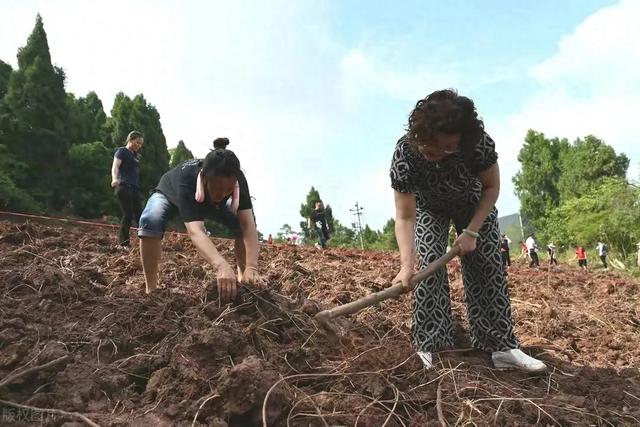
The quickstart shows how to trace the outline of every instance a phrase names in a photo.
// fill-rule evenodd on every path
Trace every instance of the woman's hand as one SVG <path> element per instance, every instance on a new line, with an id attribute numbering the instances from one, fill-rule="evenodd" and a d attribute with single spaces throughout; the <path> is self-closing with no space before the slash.
<path id="1" fill-rule="evenodd" d="M 400 271 L 393 280 L 392 283 L 393 285 L 397 284 L 402 283 L 406 289 L 411 289 L 410 280 L 414 273 L 413 268 L 403 266 Z"/>
<path id="2" fill-rule="evenodd" d="M 263 277 L 259 275 L 258 271 L 256 267 L 247 267 L 242 275 L 240 279 L 241 283 L 251 285 L 255 285 L 261 287 L 265 286 L 265 281 Z"/>
<path id="3" fill-rule="evenodd" d="M 476 239 L 477 238 L 463 232 L 457 238 L 454 242 L 453 247 L 457 245 L 460 249 L 460 256 L 466 255 L 472 252 L 476 249 Z"/>
<path id="4" fill-rule="evenodd" d="M 237 295 L 237 280 L 235 272 L 228 263 L 225 262 L 218 267 L 216 277 L 219 297 L 222 303 L 226 303 L 235 299 Z"/>

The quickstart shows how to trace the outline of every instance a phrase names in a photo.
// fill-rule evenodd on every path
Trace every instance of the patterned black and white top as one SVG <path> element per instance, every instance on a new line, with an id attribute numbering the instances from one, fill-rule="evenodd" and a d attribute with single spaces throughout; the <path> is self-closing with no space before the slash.
<path id="1" fill-rule="evenodd" d="M 477 144 L 472 155 L 466 160 L 461 152 L 450 155 L 439 161 L 428 160 L 419 152 L 410 146 L 407 136 L 403 136 L 396 144 L 390 171 L 391 187 L 399 192 L 416 194 L 417 208 L 433 210 L 452 213 L 459 209 L 467 210 L 476 206 L 480 198 L 482 187 L 478 174 L 495 164 L 498 156 L 495 150 L 495 142 L 485 133 Z"/>

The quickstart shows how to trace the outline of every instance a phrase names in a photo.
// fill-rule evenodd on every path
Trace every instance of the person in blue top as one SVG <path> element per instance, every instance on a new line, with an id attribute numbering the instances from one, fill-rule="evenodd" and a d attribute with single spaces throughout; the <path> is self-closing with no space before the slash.
<path id="1" fill-rule="evenodd" d="M 125 248 L 130 245 L 129 230 L 134 219 L 138 223 L 141 213 L 141 207 L 139 195 L 139 158 L 138 153 L 143 145 L 144 139 L 142 133 L 134 130 L 128 134 L 125 146 L 119 148 L 115 151 L 112 165 L 111 174 L 112 178 L 111 185 L 114 189 L 121 211 L 121 221 L 118 236 L 118 244 Z"/>

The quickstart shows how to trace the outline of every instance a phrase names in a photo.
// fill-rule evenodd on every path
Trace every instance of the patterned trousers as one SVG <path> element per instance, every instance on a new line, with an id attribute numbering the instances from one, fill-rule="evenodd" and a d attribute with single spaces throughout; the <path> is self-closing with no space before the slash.
<path id="1" fill-rule="evenodd" d="M 518 348 L 520 344 L 514 334 L 509 293 L 499 250 L 500 233 L 497 220 L 497 210 L 494 208 L 485 221 L 479 233 L 476 250 L 462 258 L 463 278 L 472 343 L 474 347 L 487 351 L 502 351 Z M 433 352 L 443 348 L 453 346 L 454 329 L 451 318 L 451 305 L 448 280 L 446 269 L 440 269 L 437 273 L 420 283 L 414 290 L 412 337 L 416 350 Z M 470 218 L 460 215 L 444 215 L 430 210 L 418 209 L 416 223 L 416 246 L 420 259 L 420 269 L 444 254 L 447 246 L 449 224 L 452 219 L 459 234 L 467 225 Z"/>

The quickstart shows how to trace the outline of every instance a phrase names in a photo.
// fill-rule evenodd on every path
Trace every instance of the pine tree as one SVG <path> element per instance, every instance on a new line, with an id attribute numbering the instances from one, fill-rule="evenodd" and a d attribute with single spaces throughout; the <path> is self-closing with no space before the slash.
<path id="1" fill-rule="evenodd" d="M 170 162 L 169 167 L 173 168 L 178 165 L 187 160 L 195 158 L 192 153 L 186 146 L 182 140 L 180 140 L 175 148 L 169 149 L 170 158 Z"/>
<path id="2" fill-rule="evenodd" d="M 12 72 L 13 71 L 11 65 L 4 62 L 4 61 L 0 60 L 0 100 L 6 95 L 8 87 L 9 79 Z"/>
<path id="3" fill-rule="evenodd" d="M 99 141 L 103 140 L 105 133 L 106 115 L 103 108 L 103 104 L 95 92 L 91 91 L 85 97 L 77 98 L 70 92 L 67 96 L 67 103 L 69 111 L 69 139 L 72 144 L 80 144 L 95 141 Z"/>
<path id="4" fill-rule="evenodd" d="M 29 188 L 34 198 L 55 209 L 61 207 L 64 197 L 64 177 L 67 170 L 65 164 L 68 141 L 66 137 L 68 114 L 64 85 L 65 77 L 63 70 L 52 65 L 46 33 L 40 15 L 38 15 L 35 26 L 24 47 L 20 49 L 17 56 L 19 68 L 11 73 L 3 106 L 3 117 L 0 124 L 2 128 L 2 142 L 7 145 L 10 153 L 19 162 L 26 164 L 28 168 L 23 176 L 18 177 L 17 185 L 22 188 Z"/>

